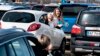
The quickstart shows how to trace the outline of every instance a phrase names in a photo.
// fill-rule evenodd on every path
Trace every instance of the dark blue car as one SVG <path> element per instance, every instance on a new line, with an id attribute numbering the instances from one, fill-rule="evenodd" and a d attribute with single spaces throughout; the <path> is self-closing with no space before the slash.
<path id="1" fill-rule="evenodd" d="M 62 4 L 58 7 L 62 10 L 63 14 L 63 18 L 65 22 L 64 26 L 61 28 L 63 29 L 65 33 L 70 33 L 73 25 L 75 24 L 77 17 L 78 13 L 83 10 L 87 8 L 89 6 L 95 6 L 92 4 L 84 4 L 76 3 L 78 4 L 72 3 L 65 3 L 67 4 Z"/>
<path id="2" fill-rule="evenodd" d="M 19 29 L 16 28 L 12 29 L 0 29 L 0 56 L 46 56 L 46 51 L 42 51 L 41 45 L 39 43 L 37 39 L 33 34 L 29 33 L 28 33 L 22 29 Z"/>

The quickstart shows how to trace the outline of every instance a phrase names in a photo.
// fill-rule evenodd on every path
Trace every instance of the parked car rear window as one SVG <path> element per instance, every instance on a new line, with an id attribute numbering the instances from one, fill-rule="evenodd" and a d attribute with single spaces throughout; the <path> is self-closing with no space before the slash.
<path id="1" fill-rule="evenodd" d="M 67 5 L 69 6 L 62 6 L 60 7 L 63 13 L 63 15 L 73 16 L 77 16 L 80 11 L 86 9 L 88 7 L 84 6 L 73 6 L 69 5 L 71 6 Z"/>
<path id="2" fill-rule="evenodd" d="M 100 21 L 99 17 L 100 19 L 100 14 L 98 13 L 82 13 L 80 16 L 78 23 L 79 24 L 85 26 L 89 25 L 89 26 L 93 25 L 91 26 L 100 26 Z"/>
<path id="3" fill-rule="evenodd" d="M 43 6 L 35 6 L 31 9 L 33 10 L 37 10 L 41 11 L 43 8 Z"/>
<path id="4" fill-rule="evenodd" d="M 29 23 L 35 21 L 35 18 L 33 14 L 22 12 L 8 12 L 10 13 L 6 13 L 3 18 L 3 21 L 8 22 L 16 22 Z"/>
<path id="5" fill-rule="evenodd" d="M 45 6 L 43 9 L 43 11 L 49 12 L 53 12 L 56 7 L 57 9 L 57 6 Z"/>

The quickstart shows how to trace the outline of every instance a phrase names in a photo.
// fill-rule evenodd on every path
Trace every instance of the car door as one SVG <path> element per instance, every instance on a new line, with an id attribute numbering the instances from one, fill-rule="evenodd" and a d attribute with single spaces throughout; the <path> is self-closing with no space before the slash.
<path id="1" fill-rule="evenodd" d="M 61 43 L 63 38 L 65 37 L 64 31 L 60 29 L 55 28 L 54 27 L 53 32 L 55 39 L 53 40 L 57 42 L 54 43 L 58 46 L 60 46 Z"/>
<path id="2" fill-rule="evenodd" d="M 30 49 L 31 48 L 28 48 L 26 43 L 23 38 L 19 38 L 21 39 L 17 39 L 6 44 L 6 47 L 8 56 L 35 56 L 34 51 L 33 54 L 31 54 Z"/>

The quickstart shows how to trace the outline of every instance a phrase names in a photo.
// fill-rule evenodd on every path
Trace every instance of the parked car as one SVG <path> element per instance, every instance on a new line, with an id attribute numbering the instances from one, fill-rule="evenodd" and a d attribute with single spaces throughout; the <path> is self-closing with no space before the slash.
<path id="1" fill-rule="evenodd" d="M 48 25 L 47 25 L 42 21 L 40 20 L 45 18 L 42 18 L 48 13 L 41 11 L 27 10 L 11 10 L 13 11 L 9 11 L 5 13 L 1 20 L 1 28 L 5 29 L 9 28 L 13 28 L 11 27 L 16 28 L 22 28 L 29 32 L 34 34 L 36 36 L 41 36 L 42 33 L 43 35 L 43 33 L 49 36 L 53 45 L 54 49 L 59 49 L 61 52 L 61 49 L 64 54 L 65 48 L 65 42 L 66 44 L 65 36 L 64 32 L 62 30 L 54 28 L 52 28 Z"/>
<path id="2" fill-rule="evenodd" d="M 78 53 L 85 54 L 91 54 L 92 53 L 94 55 L 100 56 L 100 51 L 99 53 L 100 49 L 100 39 L 99 41 L 100 37 L 99 39 L 100 35 L 100 18 L 99 20 L 100 14 L 100 10 L 94 9 L 87 9 L 89 10 L 85 10 L 81 12 L 80 12 L 79 16 L 76 22 L 73 26 L 71 32 L 71 51 L 73 55 L 78 56 Z M 81 56 L 80 54 L 79 56 Z"/>
<path id="3" fill-rule="evenodd" d="M 68 3 L 66 4 L 62 4 L 58 7 L 62 10 L 63 16 L 63 18 L 64 22 L 65 22 L 63 27 L 62 28 L 66 35 L 67 45 L 70 46 L 70 39 L 71 39 L 70 35 L 72 28 L 72 26 L 76 23 L 77 17 L 79 12 L 88 8 L 88 6 L 95 6 L 93 4 L 89 4 L 75 3 Z"/>
<path id="4" fill-rule="evenodd" d="M 30 9 L 28 6 L 15 4 L 3 4 L 5 5 L 0 5 L 0 21 L 1 19 L 1 18 L 5 12 L 10 11 L 8 10 L 12 10 L 25 9 Z"/>
<path id="5" fill-rule="evenodd" d="M 59 6 L 59 4 L 44 4 L 44 8 L 42 10 L 46 12 L 53 12 L 55 8 L 58 8 Z"/>
<path id="6" fill-rule="evenodd" d="M 94 6 L 91 4 L 87 4 L 73 3 L 69 3 L 65 4 L 62 4 L 58 7 L 62 10 L 63 14 L 63 18 L 65 22 L 65 26 L 67 26 L 63 28 L 64 32 L 66 33 L 70 33 L 73 25 L 74 25 L 77 19 L 76 19 L 79 12 L 85 9 L 89 6 Z"/>
<path id="7" fill-rule="evenodd" d="M 32 10 L 36 10 L 41 11 L 44 7 L 44 5 L 42 4 L 37 4 L 33 6 L 32 9 Z"/>
<path id="8" fill-rule="evenodd" d="M 34 5 L 32 9 L 33 10 L 43 11 L 48 12 L 53 12 L 55 8 L 56 8 L 60 5 L 58 4 L 37 4 L 39 5 Z"/>
<path id="9" fill-rule="evenodd" d="M 25 32 L 25 31 L 22 30 L 24 29 L 17 29 L 13 28 L 15 29 L 1 29 L 0 32 L 0 56 L 17 56 L 15 55 L 20 56 L 37 56 L 36 53 L 39 53 L 37 54 L 41 53 L 42 54 L 41 50 L 37 49 L 41 52 L 37 52 L 37 50 L 36 50 L 32 47 L 38 48 L 34 45 L 31 45 L 30 42 L 31 40 L 31 43 L 36 44 L 37 42 L 36 43 L 36 38 L 33 34 Z"/>

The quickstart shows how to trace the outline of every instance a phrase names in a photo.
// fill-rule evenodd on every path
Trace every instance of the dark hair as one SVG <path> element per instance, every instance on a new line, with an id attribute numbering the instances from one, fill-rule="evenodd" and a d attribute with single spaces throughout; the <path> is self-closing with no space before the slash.
<path id="1" fill-rule="evenodd" d="M 50 43 L 50 38 L 47 36 L 42 34 L 40 38 L 40 43 L 43 49 L 47 47 L 48 47 L 48 46 Z"/>

